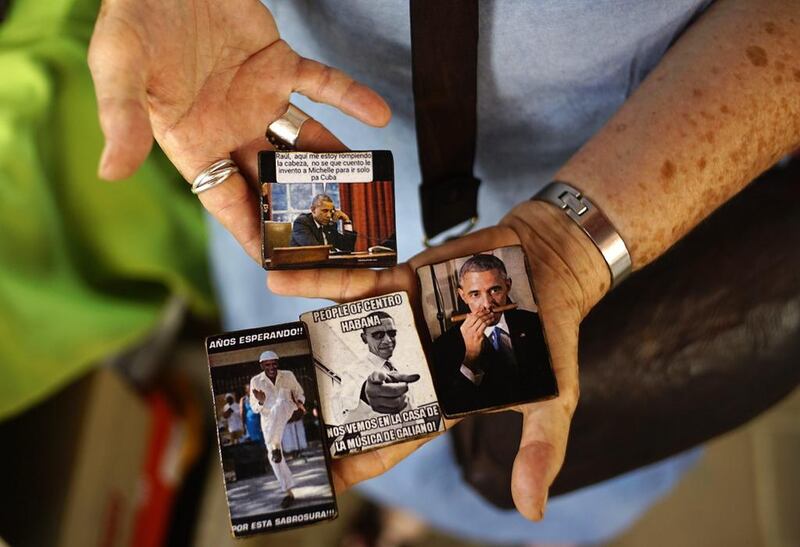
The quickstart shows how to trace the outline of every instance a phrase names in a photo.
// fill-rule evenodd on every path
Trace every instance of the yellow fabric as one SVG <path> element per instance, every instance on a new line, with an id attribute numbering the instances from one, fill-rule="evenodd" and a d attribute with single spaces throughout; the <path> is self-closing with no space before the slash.
<path id="1" fill-rule="evenodd" d="M 205 250 L 206 236 L 201 207 L 184 182 L 159 151 L 154 151 L 143 167 L 128 181 L 111 183 L 97 179 L 96 168 L 103 142 L 97 117 L 93 87 L 86 61 L 87 48 L 99 4 L 96 0 L 14 0 L 5 21 L 0 24 L 0 419 L 24 409 L 105 358 L 142 339 L 158 320 L 160 311 L 171 293 L 181 295 L 197 313 L 213 313 Z"/>

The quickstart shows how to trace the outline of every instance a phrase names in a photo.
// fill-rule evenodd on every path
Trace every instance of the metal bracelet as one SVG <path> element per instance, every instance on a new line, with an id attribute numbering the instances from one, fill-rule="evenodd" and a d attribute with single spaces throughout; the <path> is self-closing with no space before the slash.
<path id="1" fill-rule="evenodd" d="M 577 189 L 561 181 L 553 181 L 535 195 L 532 199 L 546 202 L 554 205 L 565 212 L 587 235 L 599 250 L 607 264 L 611 275 L 611 288 L 614 288 L 632 272 L 632 262 L 630 254 L 622 238 L 608 219 L 598 208 Z"/>

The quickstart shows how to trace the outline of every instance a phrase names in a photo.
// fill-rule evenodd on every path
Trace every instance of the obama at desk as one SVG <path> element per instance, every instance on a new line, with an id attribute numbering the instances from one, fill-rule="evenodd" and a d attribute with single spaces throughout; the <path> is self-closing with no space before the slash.
<path id="1" fill-rule="evenodd" d="M 332 198 L 325 194 L 319 194 L 313 198 L 310 212 L 299 215 L 293 222 L 290 246 L 295 247 L 329 245 L 338 250 L 352 253 L 355 247 L 356 233 L 352 231 L 352 224 L 348 215 L 342 211 L 335 208 Z M 341 234 L 337 229 L 337 223 L 341 219 L 345 227 Z M 347 230 L 348 225 L 351 229 Z"/>

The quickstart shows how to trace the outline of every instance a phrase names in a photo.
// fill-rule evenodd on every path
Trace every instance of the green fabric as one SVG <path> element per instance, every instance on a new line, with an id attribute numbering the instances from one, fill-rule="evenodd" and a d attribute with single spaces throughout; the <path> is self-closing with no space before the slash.
<path id="1" fill-rule="evenodd" d="M 154 326 L 166 301 L 173 293 L 183 297 L 197 314 L 214 313 L 206 259 L 206 232 L 201 208 L 185 183 L 158 150 L 130 180 L 112 183 L 98 180 L 96 170 L 103 143 L 96 112 L 94 92 L 86 61 L 87 48 L 99 4 L 97 0 L 15 0 L 5 22 L 0 23 L 0 420 L 32 405 L 98 362 L 142 339 Z"/>

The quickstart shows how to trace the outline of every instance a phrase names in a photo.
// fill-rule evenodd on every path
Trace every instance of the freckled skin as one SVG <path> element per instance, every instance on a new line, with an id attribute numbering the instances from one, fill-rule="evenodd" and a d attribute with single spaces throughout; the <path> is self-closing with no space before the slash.
<path id="1" fill-rule="evenodd" d="M 642 267 L 772 164 L 774 158 L 789 152 L 800 140 L 800 75 L 800 0 L 729 0 L 713 3 L 688 33 L 682 36 L 615 116 L 554 177 L 574 182 L 602 208 L 629 246 L 635 267 Z M 782 82 L 776 85 L 776 76 L 781 76 Z"/>
<path id="2" fill-rule="evenodd" d="M 751 63 L 755 66 L 760 67 L 766 66 L 768 63 L 767 53 L 762 47 L 753 45 L 754 46 L 749 46 L 746 50 L 746 54 Z"/>
<path id="3" fill-rule="evenodd" d="M 666 179 L 671 179 L 674 177 L 676 170 L 675 164 L 670 161 L 671 160 L 666 160 L 663 164 L 661 170 L 662 177 Z"/>

